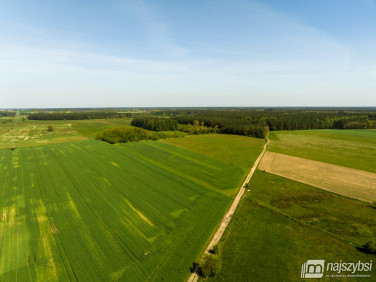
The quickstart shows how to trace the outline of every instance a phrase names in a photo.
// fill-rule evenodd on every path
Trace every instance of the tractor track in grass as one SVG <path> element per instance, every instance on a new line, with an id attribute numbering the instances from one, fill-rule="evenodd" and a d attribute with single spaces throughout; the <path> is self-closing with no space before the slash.
<path id="1" fill-rule="evenodd" d="M 208 254 L 213 247 L 219 242 L 231 219 L 244 193 L 246 184 L 249 182 L 265 152 L 270 142 L 270 138 L 266 137 L 267 142 L 264 146 L 262 151 L 254 163 L 254 164 L 238 192 L 233 202 L 223 218 L 217 230 L 207 246 L 203 254 Z M 195 282 L 199 279 L 199 275 L 195 272 L 194 272 L 188 277 L 187 282 Z"/>

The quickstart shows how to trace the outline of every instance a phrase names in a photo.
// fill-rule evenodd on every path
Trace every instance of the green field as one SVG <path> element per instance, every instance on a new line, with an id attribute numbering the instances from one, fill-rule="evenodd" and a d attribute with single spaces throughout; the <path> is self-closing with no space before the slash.
<path id="1" fill-rule="evenodd" d="M 124 126 L 130 126 L 131 119 L 105 119 L 83 120 L 69 120 L 54 121 L 32 120 L 22 120 L 22 116 L 17 116 L 13 118 L 0 118 L 0 148 L 23 147 L 42 145 L 77 141 L 90 139 L 94 139 L 97 134 L 108 128 Z M 53 131 L 48 133 L 47 129 L 48 125 L 53 125 Z"/>
<path id="2" fill-rule="evenodd" d="M 155 280 L 182 281 L 188 276 L 191 264 L 195 260 L 231 202 L 231 198 L 227 196 L 235 193 L 244 175 L 244 170 L 236 166 L 181 148 L 160 142 L 146 142 L 112 145 L 96 140 L 14 149 L 0 149 L 1 190 L 0 205 L 2 214 L 0 246 L 0 281 L 37 281 L 66 280 L 101 281 L 119 280 L 136 281 Z"/>
<path id="3" fill-rule="evenodd" d="M 375 255 L 367 255 L 356 250 L 355 246 L 362 244 L 376 235 L 376 210 L 366 203 L 329 193 L 313 187 L 257 170 L 250 182 L 250 192 L 246 192 L 221 242 L 223 247 L 221 252 L 222 264 L 221 270 L 215 277 L 210 279 L 214 281 L 300 281 L 301 264 L 310 259 L 324 259 L 329 262 L 357 262 L 360 258 L 364 263 L 375 259 Z M 374 269 L 372 274 L 373 280 L 376 273 Z"/>
<path id="4" fill-rule="evenodd" d="M 197 259 L 225 213 L 265 143 L 263 139 L 221 134 L 191 135 L 163 140 L 112 145 L 92 139 L 107 128 L 130 126 L 131 119 L 116 119 L 61 121 L 42 121 L 22 120 L 22 115 L 14 118 L 0 118 L 0 206 L 2 219 L 0 229 L 0 281 L 61 281 L 72 280 L 95 281 L 182 281 L 188 277 L 193 262 Z M 208 280 L 229 281 L 300 281 L 301 264 L 310 259 L 325 259 L 329 261 L 368 261 L 376 257 L 359 252 L 355 247 L 376 237 L 376 210 L 366 203 L 344 197 L 284 178 L 263 172 L 256 171 L 221 242 L 222 248 L 221 255 L 222 267 L 219 273 Z M 368 171 L 376 172 L 376 130 L 308 130 L 271 132 L 269 151 L 325 162 Z M 49 124 L 53 126 L 53 132 L 46 131 Z"/>
<path id="5" fill-rule="evenodd" d="M 373 172 L 376 172 L 376 130 L 304 130 L 302 131 L 278 131 L 270 132 L 271 143 L 268 150 L 274 152 L 295 156 L 352 168 Z"/>
<path id="6" fill-rule="evenodd" d="M 227 163 L 241 167 L 247 171 L 253 166 L 254 161 L 260 153 L 265 142 L 263 139 L 260 139 L 243 136 L 220 134 L 210 134 L 206 135 L 190 135 L 185 138 L 169 139 L 162 141 L 174 145 L 196 152 L 203 154 Z"/>

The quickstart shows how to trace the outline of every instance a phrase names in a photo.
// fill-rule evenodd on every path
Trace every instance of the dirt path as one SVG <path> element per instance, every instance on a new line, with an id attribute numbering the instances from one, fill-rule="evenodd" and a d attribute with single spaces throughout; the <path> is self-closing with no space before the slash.
<path id="1" fill-rule="evenodd" d="M 267 142 L 264 146 L 262 151 L 256 160 L 253 166 L 242 185 L 229 210 L 227 212 L 222 220 L 220 225 L 218 229 L 209 243 L 206 248 L 204 254 L 208 253 L 213 247 L 215 245 L 219 242 L 233 215 L 238 205 L 245 190 L 245 186 L 250 180 L 263 156 L 266 151 L 267 147 L 270 142 L 269 138 L 267 136 Z M 193 273 L 188 277 L 187 282 L 196 282 L 199 277 L 197 273 Z"/>

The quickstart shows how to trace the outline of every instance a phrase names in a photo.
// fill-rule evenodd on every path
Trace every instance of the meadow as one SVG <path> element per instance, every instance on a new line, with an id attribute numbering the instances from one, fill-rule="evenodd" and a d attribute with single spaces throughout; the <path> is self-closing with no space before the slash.
<path id="1" fill-rule="evenodd" d="M 322 259 L 333 262 L 343 261 L 352 262 L 374 260 L 375 256 L 361 252 L 356 248 L 376 238 L 376 209 L 368 201 L 372 201 L 366 197 L 361 201 L 349 198 L 286 178 L 290 176 L 285 173 L 284 177 L 258 170 L 253 176 L 234 216 L 219 245 L 222 266 L 219 272 L 208 280 L 218 281 L 300 281 L 301 264 L 310 259 Z M 301 131 L 270 131 L 271 142 L 267 150 L 272 152 L 265 155 L 266 166 L 261 162 L 259 169 L 270 171 L 276 174 L 289 171 L 295 175 L 300 175 L 332 182 L 341 181 L 332 169 L 331 164 L 345 171 L 341 178 L 350 177 L 346 170 L 367 174 L 376 172 L 376 130 L 303 130 Z M 319 173 L 319 168 L 311 166 L 318 163 L 326 169 L 326 173 Z M 274 159 L 266 160 L 271 156 L 286 156 L 279 162 Z M 347 183 L 348 192 L 357 193 L 351 185 L 352 182 Z M 349 278 L 345 281 L 356 281 L 358 278 Z M 300 157 L 301 166 L 297 159 L 289 156 Z M 373 269 L 372 278 L 376 275 Z"/>
<path id="2" fill-rule="evenodd" d="M 6 117 L 0 118 L 0 148 L 25 147 L 43 145 L 94 139 L 98 133 L 102 133 L 105 129 L 114 127 L 125 126 L 130 126 L 131 119 L 104 119 L 82 120 L 63 120 L 59 121 L 31 120 L 27 120 L 25 115 L 24 117 L 19 115 L 13 118 Z M 54 131 L 50 132 L 47 132 L 48 125 L 52 125 Z"/>
<path id="3" fill-rule="evenodd" d="M 249 185 L 250 191 L 246 191 L 220 244 L 222 249 L 220 256 L 222 260 L 222 268 L 216 276 L 208 279 L 212 281 L 300 281 L 301 264 L 310 259 L 322 259 L 333 262 L 356 262 L 360 260 L 368 262 L 376 257 L 359 252 L 355 247 L 374 237 L 376 233 L 376 210 L 366 203 L 334 194 L 298 182 L 257 170 Z M 376 276 L 376 271 L 372 270 L 372 277 Z M 349 278 L 345 281 L 357 281 Z M 361 280 L 366 278 L 357 278 Z"/>
<path id="4" fill-rule="evenodd" d="M 376 130 L 303 130 L 299 131 L 274 131 L 270 132 L 271 143 L 268 150 L 274 152 L 328 163 L 372 172 L 376 172 Z"/>

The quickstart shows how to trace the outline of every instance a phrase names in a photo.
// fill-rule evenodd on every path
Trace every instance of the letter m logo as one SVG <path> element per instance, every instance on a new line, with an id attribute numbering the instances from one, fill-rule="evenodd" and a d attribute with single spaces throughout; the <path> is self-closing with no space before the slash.
<path id="1" fill-rule="evenodd" d="M 324 270 L 325 260 L 308 260 L 308 261 L 302 264 L 301 274 L 301 278 L 322 278 L 324 273 Z"/>

